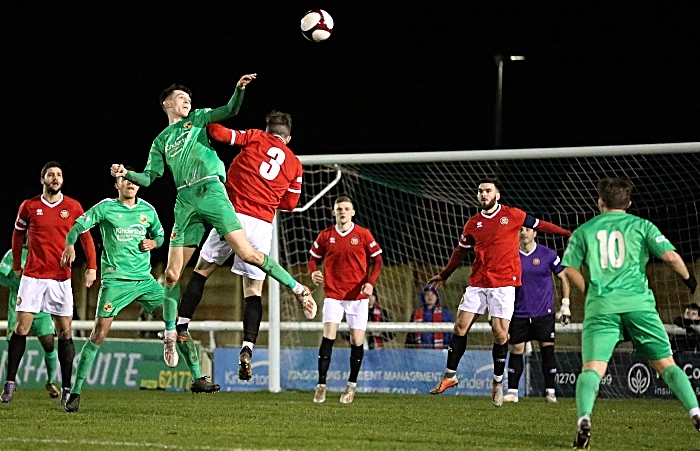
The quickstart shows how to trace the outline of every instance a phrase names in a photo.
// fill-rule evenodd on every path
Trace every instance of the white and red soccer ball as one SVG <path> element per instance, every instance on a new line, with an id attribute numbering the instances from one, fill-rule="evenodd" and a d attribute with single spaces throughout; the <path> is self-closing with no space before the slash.
<path id="1" fill-rule="evenodd" d="M 326 40 L 332 33 L 334 24 L 333 19 L 327 12 L 321 9 L 315 9 L 307 12 L 302 19 L 301 24 L 302 35 L 307 39 L 314 42 L 320 42 Z"/>

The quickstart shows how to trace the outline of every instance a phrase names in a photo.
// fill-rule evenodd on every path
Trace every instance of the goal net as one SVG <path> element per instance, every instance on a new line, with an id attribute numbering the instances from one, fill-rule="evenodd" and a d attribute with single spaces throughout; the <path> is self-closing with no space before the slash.
<path id="1" fill-rule="evenodd" d="M 310 284 L 306 266 L 311 244 L 321 230 L 335 224 L 331 214 L 334 200 L 341 194 L 353 198 L 356 212 L 355 222 L 370 229 L 383 250 L 384 267 L 376 285 L 381 307 L 387 310 L 393 322 L 403 323 L 404 329 L 383 337 L 383 348 L 403 349 L 414 335 L 409 320 L 413 311 L 420 306 L 420 295 L 426 282 L 446 265 L 467 219 L 479 211 L 475 193 L 479 180 L 485 176 L 496 176 L 501 184 L 501 203 L 522 209 L 536 217 L 572 230 L 597 214 L 596 182 L 604 176 L 626 176 L 635 183 L 631 213 L 652 220 L 675 246 L 690 268 L 700 257 L 700 230 L 697 203 L 700 197 L 700 147 L 696 144 L 666 144 L 662 145 L 555 149 L 539 149 L 403 154 L 302 157 L 305 187 L 299 204 L 303 211 L 278 213 L 280 263 L 289 268 L 296 278 Z M 694 301 L 678 276 L 653 257 L 647 268 L 650 285 L 656 295 L 659 314 L 671 333 L 685 331 L 672 325 L 675 317 L 682 315 L 686 305 Z M 576 371 L 580 371 L 580 323 L 583 318 L 583 297 L 572 288 L 572 325 L 558 328 L 556 344 L 559 373 L 557 380 L 561 394 L 573 394 Z M 472 253 L 439 294 L 442 305 L 454 315 L 468 281 Z M 531 395 L 543 392 L 539 352 L 535 345 L 527 360 L 531 371 L 520 381 Z M 317 347 L 320 342 L 320 332 L 282 331 L 281 348 Z M 468 349 L 491 349 L 492 338 L 486 317 L 481 317 L 469 336 Z M 630 347 L 623 343 L 617 350 L 609 371 L 613 377 L 635 363 Z M 303 320 L 289 294 L 283 289 L 281 321 Z M 537 242 L 553 249 L 561 256 L 566 246 L 565 238 L 539 233 Z M 602 387 L 601 396 L 625 396 L 621 393 Z M 556 278 L 556 306 L 562 296 Z M 316 296 L 321 317 L 322 289 Z M 347 341 L 339 337 L 335 347 L 347 346 Z"/>

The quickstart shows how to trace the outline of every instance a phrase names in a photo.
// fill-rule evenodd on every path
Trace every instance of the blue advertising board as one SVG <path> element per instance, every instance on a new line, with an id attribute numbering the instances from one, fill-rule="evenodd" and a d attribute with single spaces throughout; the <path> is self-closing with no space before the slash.
<path id="1" fill-rule="evenodd" d="M 358 377 L 358 392 L 418 394 L 426 394 L 443 376 L 447 355 L 446 351 L 417 349 L 395 350 L 365 350 L 362 367 Z M 263 348 L 255 348 L 252 362 L 253 374 L 251 381 L 242 381 L 238 379 L 238 361 L 239 349 L 225 348 L 217 348 L 214 352 L 214 381 L 222 386 L 222 391 L 255 390 L 268 390 L 268 350 Z M 445 393 L 455 395 L 490 396 L 493 373 L 492 351 L 477 351 L 466 351 L 458 369 L 459 385 Z M 318 377 L 317 365 L 318 349 L 282 349 L 281 354 L 281 371 L 280 384 L 283 389 L 291 390 L 314 391 Z M 349 374 L 349 360 L 350 350 L 346 348 L 334 349 L 327 379 L 327 385 L 330 391 L 340 392 L 344 390 Z"/>

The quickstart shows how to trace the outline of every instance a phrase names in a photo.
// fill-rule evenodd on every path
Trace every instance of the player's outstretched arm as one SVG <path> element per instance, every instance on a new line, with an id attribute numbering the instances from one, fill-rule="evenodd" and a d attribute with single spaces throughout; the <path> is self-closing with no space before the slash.
<path id="1" fill-rule="evenodd" d="M 208 122 L 219 122 L 229 118 L 237 114 L 241 106 L 246 86 L 256 78 L 257 74 L 248 74 L 241 77 L 236 86 L 236 90 L 228 103 L 224 106 L 214 109 L 209 112 L 209 117 Z"/>
<path id="2" fill-rule="evenodd" d="M 546 233 L 562 236 L 570 237 L 572 234 L 572 232 L 554 224 L 546 221 L 540 220 L 530 215 L 527 215 L 523 226 L 534 229 L 541 232 Z"/>
<path id="3" fill-rule="evenodd" d="M 207 126 L 207 131 L 212 139 L 216 140 L 215 141 L 230 145 L 234 145 L 233 134 L 233 130 L 232 130 L 217 123 L 209 123 Z"/>
<path id="4" fill-rule="evenodd" d="M 667 264 L 672 267 L 675 272 L 681 277 L 684 283 L 689 289 L 691 294 L 694 294 L 697 288 L 697 281 L 693 273 L 691 274 L 680 256 L 677 252 L 670 250 L 662 253 L 661 259 Z"/>

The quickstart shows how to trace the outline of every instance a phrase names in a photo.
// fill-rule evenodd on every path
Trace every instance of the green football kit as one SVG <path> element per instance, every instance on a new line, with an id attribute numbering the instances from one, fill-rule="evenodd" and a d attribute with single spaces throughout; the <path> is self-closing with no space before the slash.
<path id="1" fill-rule="evenodd" d="M 657 360 L 671 355 L 671 348 L 662 322 L 656 310 L 656 303 L 653 293 L 650 289 L 645 271 L 650 252 L 659 258 L 664 253 L 675 249 L 654 224 L 649 221 L 624 212 L 610 212 L 598 216 L 580 226 L 572 235 L 562 261 L 562 265 L 579 269 L 584 262 L 590 270 L 590 280 L 586 299 L 582 338 L 583 361 L 598 360 L 607 362 L 611 358 L 615 345 L 622 339 L 631 340 L 638 355 L 651 360 Z"/>
<path id="2" fill-rule="evenodd" d="M 105 199 L 91 208 L 78 218 L 65 239 L 67 244 L 75 244 L 80 234 L 93 227 L 99 226 L 103 241 L 103 250 L 101 258 L 101 279 L 96 316 L 105 318 L 114 317 L 124 308 L 134 301 L 138 302 L 151 313 L 157 307 L 170 300 L 164 297 L 164 290 L 151 274 L 150 253 L 139 250 L 139 243 L 145 239 L 154 239 L 158 248 L 164 242 L 164 231 L 154 207 L 142 199 L 137 199 L 133 206 L 126 205 L 118 199 Z M 78 365 L 76 378 L 71 390 L 71 394 L 80 394 L 86 377 L 99 349 L 98 345 L 88 339 L 83 347 Z M 197 348 L 193 345 L 182 350 L 193 380 L 201 377 Z M 164 307 L 164 320 L 174 322 L 174 318 L 168 318 Z M 172 306 L 169 311 L 175 313 L 175 306 Z"/>
<path id="3" fill-rule="evenodd" d="M 656 361 L 670 357 L 672 353 L 668 337 L 656 309 L 656 302 L 648 283 L 645 270 L 650 253 L 657 257 L 676 249 L 652 222 L 624 212 L 605 212 L 586 222 L 574 231 L 562 260 L 562 266 L 579 269 L 584 262 L 590 271 L 590 281 L 587 290 L 582 336 L 582 359 L 584 363 L 594 361 L 609 362 L 616 345 L 621 340 L 630 340 L 637 356 Z M 581 371 L 576 384 L 576 403 L 579 421 L 590 418 L 601 380 L 600 374 L 593 368 Z M 678 397 L 691 417 L 698 409 L 698 402 L 691 384 L 683 370 L 676 365 L 667 366 L 661 376 L 668 386 Z"/>
<path id="4" fill-rule="evenodd" d="M 125 178 L 142 186 L 148 186 L 157 178 L 161 177 L 167 167 L 172 174 L 178 191 L 175 209 L 175 221 L 170 240 L 170 247 L 195 246 L 199 244 L 204 234 L 206 222 L 215 227 L 222 237 L 232 231 L 242 229 L 223 185 L 226 176 L 224 165 L 209 142 L 206 127 L 209 123 L 223 120 L 238 114 L 245 90 L 238 87 L 227 105 L 216 109 L 196 109 L 185 118 L 165 128 L 156 138 L 151 147 L 145 170 L 141 173 L 128 171 Z"/>
<path id="5" fill-rule="evenodd" d="M 154 278 L 151 273 L 150 252 L 139 251 L 139 243 L 145 239 L 154 239 L 159 247 L 164 242 L 164 231 L 154 207 L 142 199 L 136 199 L 134 206 L 129 206 L 117 199 L 105 199 L 94 206 L 77 219 L 66 240 L 67 244 L 74 244 L 80 234 L 93 227 L 99 226 L 104 246 L 101 258 L 101 280 L 96 317 L 113 317 L 132 302 L 137 301 L 151 313 L 155 307 L 163 304 L 163 288 Z"/>

